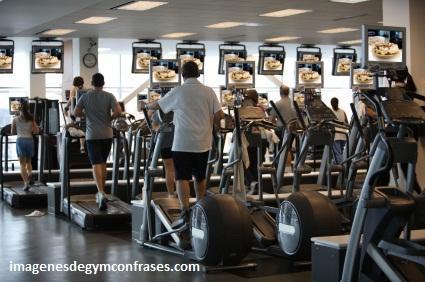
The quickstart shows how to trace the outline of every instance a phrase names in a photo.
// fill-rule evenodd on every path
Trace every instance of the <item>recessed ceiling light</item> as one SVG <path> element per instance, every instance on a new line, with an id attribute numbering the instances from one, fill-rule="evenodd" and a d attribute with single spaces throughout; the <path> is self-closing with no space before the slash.
<path id="1" fill-rule="evenodd" d="M 74 23 L 85 24 L 101 24 L 117 19 L 116 17 L 101 17 L 93 16 L 95 17 L 90 17 L 76 22 Z"/>
<path id="2" fill-rule="evenodd" d="M 301 38 L 302 37 L 292 36 L 279 36 L 281 37 L 277 37 L 265 39 L 265 41 L 275 42 L 279 42 L 293 40 Z"/>
<path id="3" fill-rule="evenodd" d="M 44 31 L 39 34 L 45 35 L 58 36 L 59 36 L 71 33 L 77 30 L 73 29 L 50 29 L 45 31 Z"/>
<path id="4" fill-rule="evenodd" d="M 361 44 L 362 42 L 362 40 L 350 40 L 346 41 L 338 42 L 338 44 L 343 45 L 352 45 Z"/>
<path id="5" fill-rule="evenodd" d="M 253 27 L 265 26 L 265 24 L 259 23 L 245 23 L 244 26 Z"/>
<path id="6" fill-rule="evenodd" d="M 165 4 L 168 4 L 168 2 L 164 2 L 146 1 L 132 1 L 125 4 L 118 6 L 112 9 L 128 10 L 135 11 L 143 11 L 155 8 Z"/>
<path id="7" fill-rule="evenodd" d="M 162 35 L 161 37 L 171 38 L 175 38 L 186 37 L 191 35 L 195 35 L 197 33 L 183 32 L 174 32 L 176 33 L 171 33 Z"/>
<path id="8" fill-rule="evenodd" d="M 229 28 L 243 25 L 246 23 L 238 22 L 234 22 L 228 21 L 230 22 L 222 22 L 206 26 L 208 28 L 215 28 L 219 29 L 224 28 Z"/>
<path id="9" fill-rule="evenodd" d="M 371 1 L 369 0 L 330 0 L 331 2 L 344 3 L 354 4 L 364 2 Z"/>
<path id="10" fill-rule="evenodd" d="M 111 50 L 111 48 L 99 47 L 98 49 L 98 53 L 103 53 Z"/>
<path id="11" fill-rule="evenodd" d="M 337 28 L 329 29 L 318 31 L 316 32 L 320 33 L 329 34 L 342 33 L 356 31 L 359 29 L 351 28 L 347 28 L 343 27 L 341 28 Z"/>
<path id="12" fill-rule="evenodd" d="M 292 9 L 283 9 L 285 10 L 281 10 L 258 15 L 260 16 L 269 17 L 284 17 L 291 16 L 304 13 L 311 12 L 313 11 L 311 10 Z"/>

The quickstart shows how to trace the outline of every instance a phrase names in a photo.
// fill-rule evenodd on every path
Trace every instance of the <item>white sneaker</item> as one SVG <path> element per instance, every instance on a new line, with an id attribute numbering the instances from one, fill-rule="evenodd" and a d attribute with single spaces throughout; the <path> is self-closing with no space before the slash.
<path id="1" fill-rule="evenodd" d="M 31 217 L 40 217 L 45 215 L 46 214 L 40 211 L 36 210 L 31 213 L 27 215 L 24 216 Z"/>
<path id="2" fill-rule="evenodd" d="M 99 210 L 106 210 L 107 208 L 107 204 L 106 206 L 107 199 L 103 193 L 99 192 L 96 195 L 96 203 L 98 204 L 99 208 Z"/>

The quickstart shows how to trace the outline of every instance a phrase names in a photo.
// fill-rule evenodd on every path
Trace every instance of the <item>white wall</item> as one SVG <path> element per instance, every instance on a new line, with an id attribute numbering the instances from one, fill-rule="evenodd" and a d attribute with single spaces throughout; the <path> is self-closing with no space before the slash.
<path id="1" fill-rule="evenodd" d="M 99 48 L 102 48 L 99 54 L 99 71 L 104 74 L 106 83 L 105 87 L 111 90 L 121 87 L 126 90 L 119 95 L 115 94 L 119 97 L 124 95 L 137 87 L 149 78 L 147 74 L 135 74 L 131 73 L 132 61 L 132 42 L 137 41 L 133 39 L 99 39 Z M 337 97 L 340 101 L 340 105 L 347 113 L 350 117 L 350 111 L 349 104 L 352 100 L 352 93 L 349 87 L 349 77 L 331 75 L 332 69 L 333 46 L 327 45 L 320 45 L 322 52 L 322 59 L 324 62 L 324 88 L 322 91 L 323 102 L 328 103 L 332 97 Z M 213 88 L 218 92 L 218 87 L 225 84 L 225 75 L 218 75 L 218 67 L 219 59 L 218 45 L 223 42 L 208 41 L 204 43 L 206 48 L 205 69 L 205 74 L 199 79 L 207 85 Z M 275 77 L 290 87 L 295 87 L 295 72 L 296 50 L 297 44 L 284 44 L 286 52 L 286 57 L 284 75 Z M 278 86 L 265 76 L 256 74 L 256 88 L 258 92 L 262 92 L 269 93 L 270 99 L 275 100 L 279 99 Z M 163 51 L 163 58 L 174 59 L 176 55 L 176 43 L 182 41 L 168 40 L 161 40 Z M 262 43 L 243 43 L 247 46 L 248 56 L 253 56 L 258 61 L 258 47 Z M 136 108 L 135 99 L 129 103 L 133 110 Z M 355 48 L 360 58 L 360 47 Z"/>

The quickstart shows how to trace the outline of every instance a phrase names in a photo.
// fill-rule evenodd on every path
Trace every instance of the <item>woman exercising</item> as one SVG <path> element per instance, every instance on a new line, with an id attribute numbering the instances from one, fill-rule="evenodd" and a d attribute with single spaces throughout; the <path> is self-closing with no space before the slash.
<path id="1" fill-rule="evenodd" d="M 20 164 L 20 170 L 21 176 L 24 182 L 24 191 L 29 191 L 32 171 L 32 167 L 31 160 L 34 154 L 34 145 L 33 134 L 38 134 L 39 130 L 34 120 L 34 117 L 29 112 L 27 103 L 21 103 L 21 104 L 18 116 L 13 119 L 11 130 L 11 134 L 13 135 L 17 134 L 16 147 L 17 156 L 18 156 Z"/>

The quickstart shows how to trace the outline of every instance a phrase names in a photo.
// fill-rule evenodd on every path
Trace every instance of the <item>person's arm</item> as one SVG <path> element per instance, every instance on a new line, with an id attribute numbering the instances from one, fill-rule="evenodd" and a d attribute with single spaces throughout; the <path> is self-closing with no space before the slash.
<path id="1" fill-rule="evenodd" d="M 14 118 L 11 125 L 11 135 L 16 135 L 16 122 Z"/>
<path id="2" fill-rule="evenodd" d="M 82 117 L 83 116 L 84 104 L 85 99 L 85 95 L 83 95 L 79 100 L 76 105 L 74 109 L 74 110 L 71 115 L 78 117 Z"/>
<path id="3" fill-rule="evenodd" d="M 39 129 L 37 125 L 33 119 L 32 124 L 32 133 L 35 134 L 39 134 Z"/>
<path id="4" fill-rule="evenodd" d="M 220 120 L 224 118 L 225 116 L 225 115 L 221 107 L 221 105 L 214 91 L 211 89 L 212 104 L 213 120 L 214 124 L 218 129 L 220 126 Z"/>
<path id="5" fill-rule="evenodd" d="M 365 112 L 366 116 L 373 118 L 376 118 L 377 115 L 375 111 L 369 107 L 367 105 L 365 108 Z"/>
<path id="6" fill-rule="evenodd" d="M 154 111 L 160 109 L 160 107 L 158 101 L 155 101 L 150 103 L 146 103 L 142 101 L 141 106 L 142 104 L 142 108 L 145 107 L 146 109 Z"/>
<path id="7" fill-rule="evenodd" d="M 215 113 L 214 114 L 214 119 L 213 117 L 214 125 L 215 125 L 217 129 L 218 128 L 220 127 L 220 123 L 221 119 L 223 119 L 225 116 L 225 114 L 222 109 L 220 109 Z"/>
<path id="8" fill-rule="evenodd" d="M 71 106 L 72 101 L 73 99 L 76 95 L 76 90 L 73 86 L 73 89 L 71 89 L 69 97 L 67 103 L 65 107 L 65 109 L 68 108 L 68 110 Z"/>
<path id="9" fill-rule="evenodd" d="M 122 112 L 122 111 L 121 107 L 117 101 L 115 101 L 115 103 L 112 108 L 113 113 L 112 115 L 112 119 L 116 118 L 120 116 L 121 116 Z"/>

